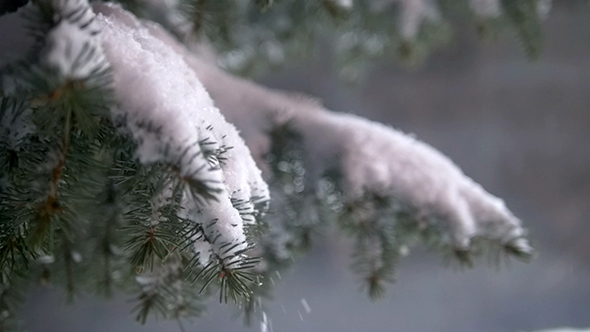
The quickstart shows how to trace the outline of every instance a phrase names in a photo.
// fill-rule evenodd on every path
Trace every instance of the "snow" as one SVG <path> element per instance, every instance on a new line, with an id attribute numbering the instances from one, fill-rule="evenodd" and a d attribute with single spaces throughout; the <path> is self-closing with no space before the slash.
<path id="1" fill-rule="evenodd" d="M 548 16 L 552 6 L 552 0 L 538 0 L 537 3 L 537 12 L 540 18 L 544 19 Z"/>
<path id="2" fill-rule="evenodd" d="M 42 61 L 50 68 L 55 69 L 61 78 L 76 79 L 84 79 L 96 72 L 106 69 L 108 65 L 106 61 L 100 45 L 100 41 L 97 37 L 100 31 L 95 21 L 95 14 L 91 9 L 87 0 L 52 0 L 51 4 L 55 11 L 53 18 L 55 25 L 47 34 L 45 41 L 45 54 L 41 56 Z M 35 10 L 35 6 L 28 9 Z"/>
<path id="3" fill-rule="evenodd" d="M 260 331 L 263 332 L 267 332 L 271 331 L 269 321 L 270 323 L 270 321 L 267 316 L 266 312 L 262 312 L 262 318 L 260 324 Z"/>
<path id="4" fill-rule="evenodd" d="M 55 23 L 66 21 L 69 23 L 74 24 L 80 29 L 93 36 L 99 33 L 100 29 L 94 21 L 95 15 L 91 8 L 90 8 L 88 0 L 53 0 L 51 1 L 53 8 L 58 8 L 53 18 Z"/>
<path id="5" fill-rule="evenodd" d="M 468 249 L 473 238 L 482 237 L 512 246 L 524 253 L 530 253 L 531 249 L 524 238 L 526 231 L 521 225 L 521 221 L 511 213 L 502 200 L 485 191 L 481 186 L 468 177 L 447 157 L 429 145 L 393 128 L 354 115 L 329 112 L 317 100 L 300 95 L 286 93 L 265 88 L 246 80 L 234 77 L 197 58 L 156 25 L 150 25 L 151 33 L 183 55 L 185 60 L 197 75 L 227 119 L 238 126 L 260 168 L 266 171 L 264 158 L 271 144 L 267 133 L 272 127 L 289 122 L 303 137 L 307 154 L 306 173 L 317 179 L 328 169 L 337 166 L 343 172 L 347 197 L 351 202 L 362 199 L 365 194 L 379 194 L 397 199 L 417 209 L 423 216 L 445 220 L 444 227 L 449 230 L 447 239 L 458 249 Z"/>
<path id="6" fill-rule="evenodd" d="M 349 10 L 353 8 L 353 0 L 336 0 L 334 1 L 333 1 L 336 5 L 344 9 Z"/>
<path id="7" fill-rule="evenodd" d="M 242 217 L 232 204 L 231 199 L 250 202 L 254 199 L 268 199 L 268 189 L 246 146 L 234 126 L 226 122 L 199 80 L 180 55 L 152 35 L 139 21 L 116 5 L 97 3 L 94 7 L 99 14 L 96 21 L 101 30 L 102 44 L 113 70 L 114 88 L 119 104 L 113 116 L 126 119 L 128 128 L 139 145 L 138 155 L 142 163 L 161 162 L 176 166 L 180 178 L 193 180 L 206 185 L 217 191 L 216 198 L 200 205 L 192 200 L 185 200 L 191 219 L 206 224 L 216 220 L 212 227 L 207 228 L 209 239 L 220 237 L 212 246 L 212 250 L 221 256 L 220 246 L 226 243 L 241 243 L 245 241 Z M 211 161 L 206 158 L 206 149 L 223 147 L 232 147 L 224 153 L 225 162 Z M 235 251 L 245 248 L 244 243 L 222 256 L 231 256 Z M 209 251 L 208 245 L 196 249 L 203 254 Z M 212 145 L 202 145 L 204 141 Z M 206 261 L 207 256 L 200 256 Z"/>
<path id="8" fill-rule="evenodd" d="M 306 299 L 304 298 L 303 298 L 299 301 L 301 301 L 302 305 L 303 306 L 307 314 L 311 313 L 311 308 L 308 303 Z"/>
<path id="9" fill-rule="evenodd" d="M 352 115 L 322 112 L 318 112 L 315 117 L 306 117 L 296 118 L 299 127 L 306 131 L 309 149 L 316 149 L 313 159 L 323 155 L 325 159 L 339 158 L 348 183 L 348 195 L 353 200 L 360 200 L 367 191 L 387 196 L 392 196 L 421 210 L 422 214 L 440 216 L 449 221 L 453 232 L 452 237 L 457 247 L 467 249 L 473 237 L 482 236 L 500 239 L 504 243 L 525 235 L 520 229 L 520 221 L 513 216 L 501 200 L 491 195 L 464 174 L 451 160 L 429 145 L 390 127 Z M 324 169 L 330 165 L 318 165 Z M 320 148 L 316 142 L 322 142 Z"/>
<path id="10" fill-rule="evenodd" d="M 108 64 L 101 49 L 99 40 L 77 26 L 65 20 L 63 20 L 50 30 L 46 38 L 47 42 L 46 49 L 46 54 L 41 58 L 48 67 L 54 69 L 62 78 L 79 79 L 84 79 L 88 77 L 93 73 L 101 71 L 107 68 Z"/>
<path id="11" fill-rule="evenodd" d="M 270 197 L 260 169 L 268 172 L 264 159 L 270 147 L 268 130 L 287 122 L 303 136 L 306 150 L 306 174 L 317 180 L 326 170 L 336 166 L 343 172 L 346 197 L 350 202 L 359 201 L 368 194 L 378 194 L 397 199 L 415 208 L 424 216 L 443 217 L 450 242 L 458 248 L 467 249 L 474 237 L 483 237 L 513 246 L 523 252 L 530 252 L 520 220 L 511 213 L 502 200 L 492 195 L 464 174 L 451 160 L 429 145 L 393 128 L 352 115 L 329 112 L 315 99 L 264 88 L 249 81 L 231 76 L 197 57 L 157 25 L 142 23 L 117 5 L 96 3 L 93 8 L 98 14 L 95 19 L 89 11 L 80 11 L 80 19 L 61 21 L 49 34 L 47 62 L 65 76 L 76 78 L 88 75 L 96 66 L 77 66 L 68 53 L 89 44 L 96 49 L 95 57 L 100 58 L 102 53 L 96 43 L 100 42 L 112 69 L 118 105 L 112 115 L 126 120 L 127 127 L 139 145 L 138 156 L 143 163 L 160 162 L 176 166 L 180 178 L 206 184 L 215 190 L 217 199 L 201 204 L 192 200 L 186 191 L 183 202 L 187 219 L 206 224 L 216 220 L 207 234 L 208 238 L 222 237 L 214 244 L 203 242 L 195 248 L 205 261 L 211 251 L 219 254 L 222 243 L 241 243 L 245 240 L 243 225 L 251 220 L 243 220 L 231 200 L 245 202 L 247 210 L 254 211 L 253 200 L 264 200 Z M 429 1 L 401 0 L 413 13 L 410 17 L 435 17 Z M 207 159 L 204 152 L 231 146 L 224 154 L 226 161 Z M 66 6 L 85 4 L 85 0 L 75 1 L 59 0 Z M 92 28 L 88 33 L 80 28 L 80 21 Z M 414 27 L 408 30 L 408 36 L 415 33 Z M 103 31 L 99 35 L 94 27 Z M 233 251 L 243 249 L 243 244 Z"/>

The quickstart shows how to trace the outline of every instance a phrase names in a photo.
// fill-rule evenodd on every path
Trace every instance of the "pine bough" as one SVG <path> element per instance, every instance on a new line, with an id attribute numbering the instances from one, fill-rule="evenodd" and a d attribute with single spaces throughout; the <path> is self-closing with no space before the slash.
<path id="1" fill-rule="evenodd" d="M 187 32 L 198 33 L 204 28 L 212 45 L 234 29 L 214 19 L 225 9 L 207 10 L 212 2 L 197 0 L 186 3 L 190 19 L 182 18 L 176 9 L 166 9 L 160 20 L 168 30 L 152 22 L 142 22 L 119 5 L 97 2 L 91 6 L 84 0 L 35 0 L 8 17 L 26 27 L 29 48 L 1 69 L 0 85 L 0 256 L 2 285 L 0 291 L 0 331 L 15 327 L 15 314 L 23 292 L 31 282 L 62 283 L 70 297 L 81 291 L 96 291 L 104 296 L 123 289 L 136 297 L 135 316 L 142 323 L 152 314 L 178 319 L 199 315 L 202 299 L 215 292 L 223 303 L 230 299 L 245 311 L 247 320 L 262 309 L 262 298 L 269 297 L 274 275 L 291 264 L 293 257 L 309 248 L 315 232 L 332 220 L 355 242 L 352 265 L 373 298 L 382 295 L 384 282 L 393 281 L 396 263 L 418 240 L 469 266 L 474 257 L 486 251 L 526 258 L 533 254 L 520 221 L 503 203 L 461 172 L 453 162 L 432 147 L 397 130 L 356 116 L 326 111 L 319 102 L 303 96 L 270 90 L 220 70 L 203 55 L 203 42 L 186 39 Z M 445 14 L 431 0 L 367 1 L 376 16 L 393 4 L 401 12 L 397 32 L 405 42 L 413 42 L 427 27 L 424 21 L 440 21 Z M 533 34 L 547 4 L 542 1 L 515 1 L 473 0 L 468 2 L 475 16 L 524 18 L 524 25 L 516 25 L 525 33 Z M 322 1 L 324 14 L 334 19 L 344 12 L 356 16 L 352 1 Z M 220 1 L 230 8 L 250 8 L 244 1 Z M 152 15 L 159 8 L 148 0 L 143 8 Z M 264 30 L 255 23 L 249 33 L 264 37 Z M 277 19 L 285 15 L 285 3 L 277 3 Z M 260 1 L 263 8 L 273 11 L 271 2 Z M 222 65 L 228 61 L 220 47 Z M 280 40 L 281 48 L 294 41 Z"/>

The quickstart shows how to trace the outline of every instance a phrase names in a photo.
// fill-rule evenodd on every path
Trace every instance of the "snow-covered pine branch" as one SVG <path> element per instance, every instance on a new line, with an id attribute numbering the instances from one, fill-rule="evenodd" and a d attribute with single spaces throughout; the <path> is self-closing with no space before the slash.
<path id="1" fill-rule="evenodd" d="M 162 162 L 172 166 L 181 180 L 187 183 L 184 195 L 193 195 L 192 199 L 185 199 L 186 217 L 200 223 L 218 220 L 207 230 L 209 239 L 219 239 L 214 243 L 203 244 L 212 248 L 199 250 L 204 266 L 209 262 L 210 251 L 223 259 L 246 247 L 243 221 L 239 211 L 232 205 L 232 200 L 246 201 L 253 214 L 262 213 L 256 205 L 269 199 L 267 187 L 245 144 L 234 127 L 226 122 L 196 76 L 179 55 L 153 36 L 127 13 L 118 12 L 107 16 L 98 16 L 97 23 L 102 29 L 102 44 L 113 71 L 114 88 L 118 103 L 113 116 L 122 119 L 138 144 L 138 155 L 142 163 Z M 220 248 L 230 242 L 233 248 L 229 251 Z M 95 7 L 107 9 L 107 5 L 100 4 Z"/>
<path id="2" fill-rule="evenodd" d="M 473 237 L 483 237 L 496 240 L 525 254 L 530 254 L 530 248 L 523 238 L 525 232 L 520 222 L 506 207 L 503 201 L 486 192 L 482 187 L 469 178 L 448 158 L 432 147 L 396 129 L 352 115 L 331 112 L 323 108 L 319 102 L 300 95 L 290 94 L 261 87 L 249 81 L 232 76 L 193 55 L 156 25 L 150 25 L 151 32 L 184 55 L 185 60 L 194 71 L 226 118 L 237 126 L 262 169 L 268 169 L 264 164 L 264 158 L 272 144 L 267 133 L 273 128 L 287 123 L 303 137 L 307 155 L 305 159 L 316 181 L 325 172 L 335 167 L 343 173 L 347 201 L 353 202 L 361 199 L 367 193 L 394 197 L 416 208 L 424 216 L 440 216 L 449 221 L 450 237 L 457 248 L 467 249 Z"/>
<path id="3" fill-rule="evenodd" d="M 3 278 L 18 268 L 28 271 L 30 260 L 46 271 L 63 267 L 68 290 L 74 292 L 79 264 L 96 264 L 95 255 L 84 244 L 87 239 L 111 244 L 99 253 L 107 285 L 130 275 L 140 286 L 140 320 L 144 320 L 154 302 L 152 297 L 169 282 L 174 284 L 170 297 L 158 297 L 165 307 L 181 301 L 187 278 L 199 283 L 201 294 L 211 283 L 220 285 L 220 299 L 246 300 L 246 307 L 253 305 L 250 286 L 260 284 L 250 271 L 269 276 L 298 248 L 306 247 L 316 226 L 335 215 L 356 239 L 354 265 L 365 274 L 373 297 L 381 293 L 380 282 L 391 280 L 396 260 L 407 253 L 417 234 L 435 233 L 438 242 L 469 263 L 479 240 L 490 242 L 510 254 L 528 257 L 532 252 L 520 221 L 507 209 L 503 201 L 485 191 L 438 150 L 400 131 L 353 115 L 330 112 L 312 98 L 268 89 L 228 74 L 183 45 L 157 24 L 142 22 L 118 5 L 96 2 L 91 8 L 86 0 L 38 0 L 24 8 L 32 28 L 31 53 L 0 71 L 1 113 L 0 133 L 3 142 L 0 206 L 0 257 Z M 377 12 L 393 4 L 402 6 L 399 32 L 405 40 L 419 37 L 427 22 L 441 20 L 441 12 L 432 1 L 422 0 L 370 1 Z M 514 8 L 507 2 L 471 0 L 471 8 L 480 16 L 504 15 L 521 18 L 522 8 Z M 536 37 L 541 1 L 523 0 L 531 19 L 521 26 L 523 35 Z M 275 216 L 268 218 L 269 232 L 252 232 L 265 212 L 272 191 Z M 324 1 L 354 11 L 349 1 Z M 86 231 L 87 226 L 98 222 L 98 234 Z M 291 7 L 278 7 L 287 17 Z M 253 253 L 265 258 L 259 266 Z M 162 312 L 165 316 L 178 318 L 175 313 Z M 113 232 L 111 227 L 120 227 L 121 233 Z M 97 195 L 108 197 L 97 203 Z M 132 272 L 120 267 L 134 267 Z"/>
<path id="4" fill-rule="evenodd" d="M 2 134 L 22 141 L 27 134 L 49 145 L 57 145 L 53 160 L 45 167 L 50 178 L 48 191 L 40 190 L 41 207 L 19 201 L 11 190 L 22 190 L 17 183 L 10 183 L 2 194 L 2 212 L 8 219 L 1 224 L 9 230 L 3 233 L 10 242 L 14 225 L 22 223 L 23 248 L 16 249 L 23 253 L 29 227 L 35 230 L 35 242 L 43 252 L 54 246 L 44 247 L 54 232 L 65 233 L 60 223 L 66 215 L 76 215 L 72 190 L 77 185 L 82 186 L 75 173 L 81 165 L 95 165 L 94 171 L 105 174 L 101 169 L 109 169 L 113 179 L 122 178 L 117 185 L 129 183 L 130 172 L 144 175 L 141 193 L 133 193 L 140 188 L 118 189 L 129 203 L 135 194 L 138 205 L 126 207 L 122 211 L 137 224 L 130 228 L 126 248 L 131 254 L 129 258 L 139 272 L 153 268 L 154 259 L 166 260 L 181 245 L 188 248 L 193 278 L 207 278 L 205 287 L 214 281 L 220 281 L 224 300 L 230 297 L 237 301 L 249 296 L 248 282 L 254 282 L 247 275 L 257 260 L 245 255 L 252 245 L 246 237 L 245 228 L 254 225 L 265 211 L 269 198 L 268 188 L 248 149 L 234 127 L 226 122 L 193 72 L 179 56 L 132 20 L 130 26 L 114 24 L 103 16 L 97 18 L 86 0 L 54 0 L 29 5 L 23 10 L 33 26 L 32 54 L 24 61 L 8 65 L 2 72 L 2 116 Z M 22 205 L 33 211 L 28 219 L 11 219 L 12 206 Z M 46 133 L 21 125 L 23 132 L 15 132 L 15 125 L 26 120 L 41 124 Z M 27 119 L 28 112 L 17 112 L 17 104 L 8 98 L 21 98 L 34 112 Z M 88 181 L 84 194 L 92 195 L 98 184 Z M 128 158 L 120 164 L 102 156 L 110 152 L 116 160 L 122 155 Z M 91 112 L 96 108 L 111 110 L 110 116 Z M 96 98 L 112 91 L 114 100 Z M 11 245 L 3 242 L 2 249 L 10 256 Z M 14 171 L 10 165 L 3 169 L 2 177 Z M 39 200 L 33 194 L 25 191 L 26 199 Z M 88 149 L 82 152 L 74 148 L 86 144 Z M 110 188 L 112 179 L 98 185 Z M 134 153 L 127 154 L 134 143 L 137 147 Z M 16 152 L 6 158 L 21 158 Z M 69 234 L 63 241 L 70 247 Z M 127 136 L 132 138 L 132 143 L 124 141 Z M 68 224 L 76 221 L 68 216 Z M 136 158 L 143 167 L 133 163 Z"/>
<path id="5" fill-rule="evenodd" d="M 460 260 L 471 264 L 471 255 L 478 251 L 472 244 L 474 240 L 490 242 L 509 254 L 528 257 L 532 252 L 520 221 L 506 207 L 502 200 L 488 193 L 479 185 L 463 174 L 453 162 L 432 147 L 390 127 L 351 115 L 331 112 L 323 108 L 320 103 L 307 97 L 270 90 L 225 73 L 210 63 L 198 58 L 157 25 L 151 24 L 143 25 L 119 7 L 111 5 L 97 4 L 94 9 L 105 15 L 98 21 L 107 23 L 116 31 L 132 28 L 130 35 L 161 40 L 158 50 L 166 50 L 166 56 L 183 58 L 183 76 L 188 67 L 206 88 L 225 117 L 238 127 L 259 166 L 270 180 L 277 174 L 271 174 L 273 168 L 266 163 L 273 146 L 279 144 L 270 133 L 280 128 L 287 128 L 301 138 L 305 179 L 308 190 L 302 195 L 312 195 L 295 203 L 292 196 L 282 200 L 280 195 L 290 195 L 282 189 L 273 191 L 275 210 L 288 215 L 290 211 L 280 208 L 281 204 L 296 204 L 290 207 L 291 213 L 300 214 L 293 227 L 293 220 L 279 216 L 270 220 L 271 231 L 257 240 L 263 245 L 261 256 L 285 261 L 292 253 L 293 243 L 307 240 L 294 241 L 292 233 L 304 228 L 302 237 L 323 218 L 314 206 L 322 203 L 313 197 L 326 174 L 336 172 L 339 176 L 336 186 L 340 192 L 341 206 L 337 213 L 356 224 L 357 247 L 355 253 L 355 264 L 369 283 L 369 292 L 373 297 L 382 294 L 382 282 L 391 279 L 398 256 L 404 255 L 410 242 L 402 235 L 400 214 L 408 213 L 418 233 L 434 232 L 442 245 L 450 247 Z M 262 273 L 279 268 L 266 265 L 257 270 Z M 164 68 L 164 72 L 173 72 L 177 69 Z M 127 46 L 121 44 L 117 51 Z"/>

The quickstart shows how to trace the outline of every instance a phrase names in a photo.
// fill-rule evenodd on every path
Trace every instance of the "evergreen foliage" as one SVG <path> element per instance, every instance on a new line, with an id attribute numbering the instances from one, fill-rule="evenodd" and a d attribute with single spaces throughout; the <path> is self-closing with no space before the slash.
<path id="1" fill-rule="evenodd" d="M 272 145 L 264 160 L 270 172 L 271 203 L 261 195 L 248 199 L 231 196 L 231 203 L 244 223 L 245 241 L 226 241 L 215 228 L 224 215 L 211 219 L 188 210 L 186 200 L 200 210 L 223 196 L 219 181 L 200 178 L 194 174 L 218 171 L 229 161 L 227 155 L 234 147 L 218 142 L 211 136 L 189 144 L 177 154 L 162 152 L 171 158 L 146 163 L 137 156 L 140 142 L 129 129 L 126 116 L 111 116 L 120 103 L 113 92 L 112 67 L 95 38 L 99 34 L 92 9 L 84 0 L 33 0 L 21 10 L 35 43 L 23 59 L 0 70 L 0 325 L 1 332 L 20 328 L 16 317 L 26 289 L 31 284 L 61 284 L 71 302 L 78 294 L 91 292 L 104 297 L 124 291 L 135 299 L 133 314 L 143 324 L 151 315 L 178 320 L 199 316 L 206 296 L 218 296 L 220 303 L 236 302 L 249 322 L 264 309 L 263 299 L 272 297 L 272 286 L 295 259 L 309 249 L 317 233 L 332 220 L 353 240 L 352 267 L 373 299 L 383 295 L 385 282 L 393 282 L 396 263 L 418 240 L 441 252 L 449 252 L 467 266 L 485 247 L 520 257 L 530 254 L 501 243 L 487 243 L 484 235 L 471 249 L 453 247 L 431 216 L 420 216 L 417 208 L 378 193 L 367 193 L 361 200 L 351 201 L 338 166 L 312 177 L 304 139 L 293 124 L 275 125 L 267 134 Z M 169 12 L 184 15 L 181 24 L 161 15 L 159 21 L 180 36 L 188 25 L 191 36 L 211 42 L 219 52 L 220 61 L 226 68 L 244 73 L 275 66 L 294 56 L 309 54 L 319 38 L 327 33 L 332 34 L 342 77 L 355 80 L 368 61 L 378 56 L 395 57 L 406 63 L 417 63 L 449 37 L 454 16 L 474 22 L 501 20 L 517 33 L 527 56 L 537 57 L 542 43 L 538 0 L 501 1 L 502 15 L 487 17 L 469 9 L 469 1 L 440 0 L 436 13 L 419 12 L 415 22 L 406 22 L 409 1 L 182 0 L 176 8 L 168 8 Z M 150 1 L 121 1 L 126 7 L 145 17 L 157 18 Z M 157 123 L 147 122 L 134 124 L 156 137 L 162 132 Z M 199 156 L 208 161 L 187 175 L 184 167 Z M 17 1 L 0 8 L 0 14 L 24 5 Z M 211 248 L 209 258 L 196 248 L 204 243 Z"/>

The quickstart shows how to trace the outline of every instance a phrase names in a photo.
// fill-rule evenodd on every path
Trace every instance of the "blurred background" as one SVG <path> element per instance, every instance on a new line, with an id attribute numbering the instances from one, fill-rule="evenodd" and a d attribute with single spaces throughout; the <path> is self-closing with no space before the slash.
<path id="1" fill-rule="evenodd" d="M 282 275 L 274 300 L 268 304 L 267 315 L 275 332 L 315 331 L 478 332 L 527 331 L 561 326 L 590 327 L 590 117 L 590 7 L 575 1 L 554 0 L 552 12 L 545 23 L 546 43 L 541 59 L 535 62 L 525 60 L 516 42 L 505 36 L 489 46 L 478 42 L 474 30 L 459 31 L 450 45 L 435 53 L 418 69 L 406 69 L 386 60 L 376 64 L 362 83 L 352 86 L 339 80 L 328 55 L 318 56 L 318 60 L 293 65 L 259 79 L 265 86 L 300 91 L 322 98 L 329 109 L 358 114 L 414 134 L 451 157 L 465 172 L 492 193 L 503 198 L 516 215 L 522 218 L 539 256 L 528 264 L 517 262 L 498 268 L 481 259 L 474 270 L 458 270 L 445 267 L 438 254 L 418 248 L 399 264 L 397 282 L 388 287 L 388 293 L 383 300 L 372 303 L 359 288 L 360 284 L 349 270 L 349 243 L 332 230 L 317 238 L 312 252 L 298 262 L 290 273 Z M 124 297 L 109 301 L 80 297 L 73 305 L 66 305 L 63 295 L 54 289 L 38 288 L 30 294 L 23 319 L 30 332 L 130 332 L 181 331 L 176 322 L 151 322 L 146 326 L 137 325 L 129 314 L 132 304 Z M 184 325 L 185 331 L 264 331 L 257 322 L 248 330 L 239 318 L 231 320 L 235 310 L 212 301 L 203 317 Z"/>

